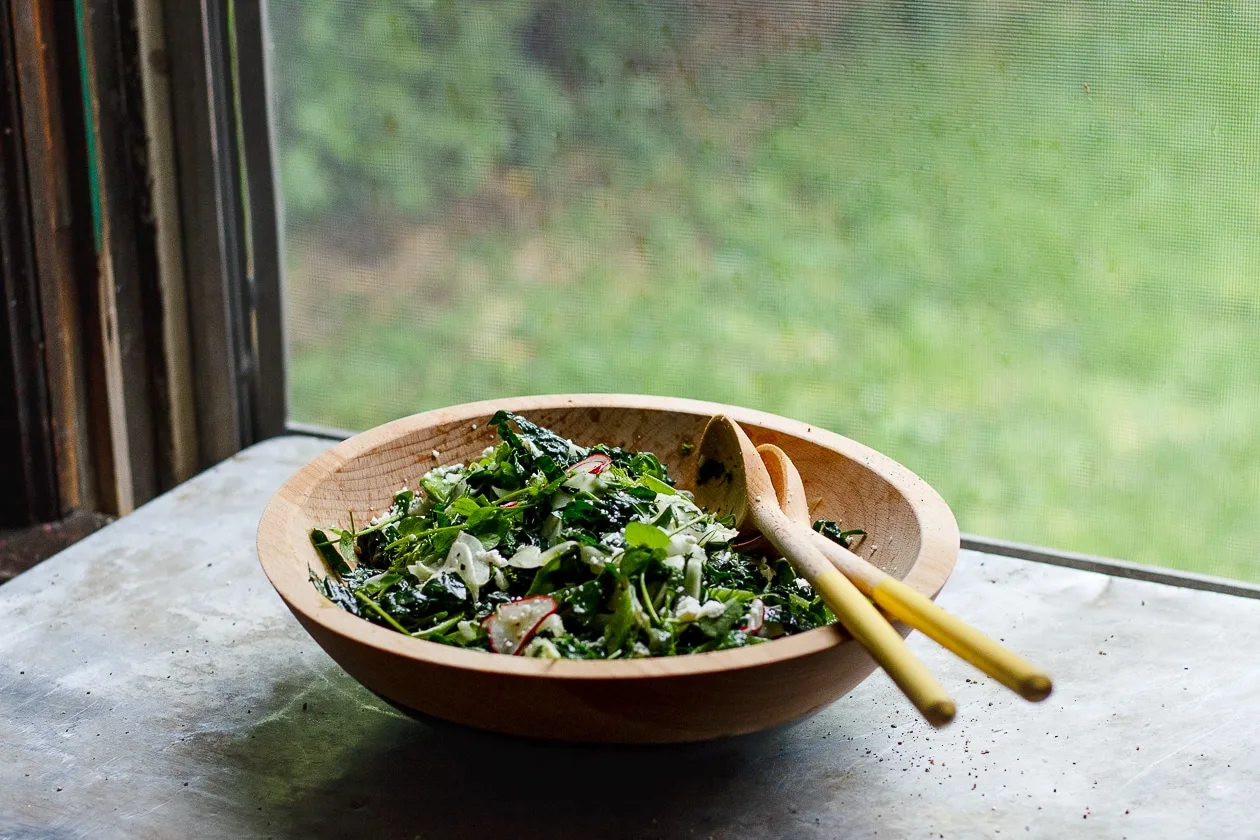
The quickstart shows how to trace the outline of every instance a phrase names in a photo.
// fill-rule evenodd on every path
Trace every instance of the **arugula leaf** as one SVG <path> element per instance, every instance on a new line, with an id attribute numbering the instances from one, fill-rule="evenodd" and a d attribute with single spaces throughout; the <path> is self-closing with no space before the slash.
<path id="1" fill-rule="evenodd" d="M 643 484 L 635 484 L 623 488 L 625 494 L 639 500 L 647 502 L 653 502 L 658 494 L 657 491 Z M 645 476 L 640 480 L 645 481 L 650 480 L 650 476 Z"/>
<path id="2" fill-rule="evenodd" d="M 390 511 L 390 515 L 395 516 L 403 516 L 410 512 L 411 506 L 415 499 L 415 492 L 409 489 L 404 489 L 395 493 Z"/>
<path id="3" fill-rule="evenodd" d="M 464 524 L 465 530 L 474 530 L 485 525 L 488 522 L 492 522 L 502 518 L 502 511 L 496 507 L 490 506 L 485 507 L 476 507 L 468 518 Z"/>
<path id="4" fill-rule="evenodd" d="M 625 538 L 627 546 L 651 549 L 667 549 L 670 543 L 670 537 L 658 527 L 640 522 L 635 521 L 625 524 Z"/>
<path id="5" fill-rule="evenodd" d="M 478 538 L 486 549 L 496 548 L 507 537 L 511 530 L 511 521 L 504 511 L 496 507 L 491 506 L 477 508 L 464 524 L 464 530 Z"/>
<path id="6" fill-rule="evenodd" d="M 668 485 L 671 481 L 659 459 L 652 452 L 638 452 L 631 457 L 629 467 L 631 472 L 644 478 L 651 478 Z"/>
<path id="7" fill-rule="evenodd" d="M 649 474 L 641 476 L 640 481 L 649 489 L 658 494 L 671 495 L 677 495 L 678 491 L 675 488 L 654 476 Z"/>
<path id="8" fill-rule="evenodd" d="M 633 579 L 646 572 L 653 571 L 655 566 L 665 558 L 664 549 L 650 549 L 642 547 L 627 548 L 618 564 L 619 570 L 624 578 Z"/>
<path id="9" fill-rule="evenodd" d="M 333 571 L 339 574 L 345 574 L 350 572 L 352 567 L 346 560 L 341 549 L 341 543 L 343 539 L 340 535 L 337 543 L 333 543 L 324 531 L 319 529 L 312 529 L 311 534 L 312 542 L 317 551 Z M 350 557 L 353 557 L 353 542 L 351 541 Z"/>
<path id="10" fill-rule="evenodd" d="M 450 495 L 462 477 L 457 473 L 447 473 L 439 474 L 435 472 L 431 472 L 421 479 L 420 483 L 426 494 L 435 504 L 444 505 L 448 502 Z"/>
<path id="11" fill-rule="evenodd" d="M 342 531 L 339 539 L 338 546 L 339 551 L 348 566 L 357 565 L 357 557 L 355 551 L 355 541 L 354 534 L 350 531 Z"/>
<path id="12" fill-rule="evenodd" d="M 449 552 L 452 545 L 457 538 L 460 530 L 459 528 L 446 528 L 433 533 L 430 538 L 430 553 L 439 557 L 445 558 Z"/>
<path id="13" fill-rule="evenodd" d="M 482 509 L 475 500 L 467 496 L 461 496 L 449 505 L 448 511 L 467 517 L 472 516 Z"/>

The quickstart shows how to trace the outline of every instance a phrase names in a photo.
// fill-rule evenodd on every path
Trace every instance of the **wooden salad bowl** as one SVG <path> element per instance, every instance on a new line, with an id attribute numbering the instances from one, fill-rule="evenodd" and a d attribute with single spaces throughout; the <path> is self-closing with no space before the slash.
<path id="1" fill-rule="evenodd" d="M 928 484 L 890 458 L 845 437 L 783 417 L 727 405 L 682 399 L 629 395 L 556 395 L 477 402 L 426 412 L 381 425 L 334 446 L 291 477 L 269 502 L 258 527 L 257 550 L 266 575 L 303 627 L 342 668 L 369 689 L 403 709 L 473 727 L 535 738 L 583 742 L 659 743 L 697 741 L 752 732 L 785 724 L 824 708 L 854 688 L 877 667 L 864 650 L 836 625 L 744 648 L 669 657 L 606 661 L 542 660 L 467 650 L 409 637 L 354 616 L 321 597 L 309 579 L 310 570 L 329 573 L 308 537 L 312 527 L 363 522 L 389 507 L 394 492 L 437 465 L 470 461 L 499 439 L 487 421 L 497 409 L 507 409 L 587 446 L 601 443 L 656 453 L 682 488 L 693 486 L 697 443 L 709 417 L 722 412 L 740 423 L 755 443 L 776 443 L 799 465 L 814 518 L 832 519 L 869 532 L 856 551 L 926 596 L 935 597 L 953 569 L 959 548 L 959 532 L 950 508 Z"/>

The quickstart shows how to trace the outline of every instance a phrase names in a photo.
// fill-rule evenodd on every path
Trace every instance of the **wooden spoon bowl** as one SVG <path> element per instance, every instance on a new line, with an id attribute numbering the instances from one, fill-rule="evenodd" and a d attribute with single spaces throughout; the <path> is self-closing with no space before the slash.
<path id="1" fill-rule="evenodd" d="M 810 499 L 822 499 L 812 514 L 867 530 L 866 546 L 879 546 L 871 561 L 925 595 L 934 598 L 953 569 L 959 546 L 958 528 L 949 507 L 925 482 L 886 456 L 847 438 L 775 415 L 715 403 L 635 395 L 560 395 L 514 398 L 461 405 L 411 416 L 372 429 L 334 446 L 290 478 L 267 505 L 258 530 L 258 554 L 266 575 L 300 623 L 336 662 L 363 685 L 400 707 L 456 723 L 528 737 L 583 742 L 663 743 L 702 740 L 768 729 L 818 711 L 854 688 L 876 668 L 874 661 L 839 627 L 827 627 L 752 647 L 676 657 L 609 661 L 548 661 L 470 651 L 407 637 L 351 615 L 322 598 L 309 581 L 309 571 L 328 572 L 308 539 L 311 527 L 362 522 L 388 506 L 394 492 L 437 465 L 469 461 L 498 438 L 486 421 L 499 408 L 511 410 L 585 445 L 603 443 L 656 453 L 684 489 L 695 485 L 695 447 L 710 416 L 725 413 L 741 425 L 756 444 L 775 443 L 799 466 Z"/>

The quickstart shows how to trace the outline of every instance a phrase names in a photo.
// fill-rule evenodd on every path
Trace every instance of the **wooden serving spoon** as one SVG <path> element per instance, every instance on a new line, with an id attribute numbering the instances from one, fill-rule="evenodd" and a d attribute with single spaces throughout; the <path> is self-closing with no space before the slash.
<path id="1" fill-rule="evenodd" d="M 837 571 L 806 535 L 780 510 L 770 476 L 750 439 L 736 423 L 724 415 L 716 415 L 707 424 L 698 451 L 695 503 L 718 516 L 732 515 L 737 529 L 751 522 L 772 543 L 819 595 L 853 637 L 863 646 L 932 725 L 940 728 L 954 719 L 956 706 L 945 690 L 909 650 L 902 637 L 844 575 Z"/>
<path id="2" fill-rule="evenodd" d="M 802 531 L 808 531 L 808 539 L 860 592 L 870 598 L 889 615 L 918 630 L 1030 701 L 1041 701 L 1051 694 L 1052 682 L 1049 676 L 1018 655 L 941 608 L 928 598 L 842 546 L 810 528 L 810 515 L 800 474 L 786 453 L 772 444 L 764 444 L 756 448 L 767 470 L 782 512 Z"/>

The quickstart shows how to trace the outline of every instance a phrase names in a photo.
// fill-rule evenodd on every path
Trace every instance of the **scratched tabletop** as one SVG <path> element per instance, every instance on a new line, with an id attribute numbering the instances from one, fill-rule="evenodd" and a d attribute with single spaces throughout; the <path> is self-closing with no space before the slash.
<path id="1" fill-rule="evenodd" d="M 631 749 L 560 746 L 502 738 L 403 718 L 339 670 L 291 617 L 259 569 L 254 550 L 255 527 L 267 499 L 284 480 L 330 442 L 298 436 L 275 439 L 249 449 L 0 587 L 0 838 L 370 837 L 391 838 L 701 838 L 1260 837 L 1252 807 L 1260 788 L 1260 601 L 965 551 L 939 602 L 1052 671 L 1057 691 L 1041 705 L 1027 704 L 918 635 L 910 643 L 957 698 L 959 718 L 942 732 L 921 723 L 880 672 L 824 711 L 796 725 L 760 735 L 702 745 Z"/>

